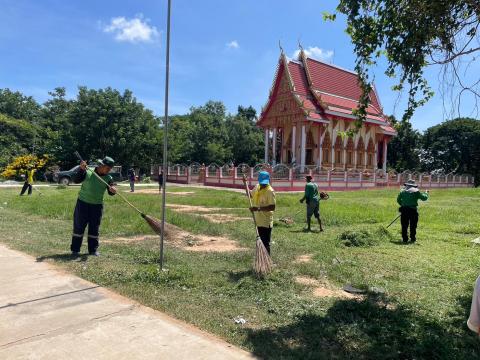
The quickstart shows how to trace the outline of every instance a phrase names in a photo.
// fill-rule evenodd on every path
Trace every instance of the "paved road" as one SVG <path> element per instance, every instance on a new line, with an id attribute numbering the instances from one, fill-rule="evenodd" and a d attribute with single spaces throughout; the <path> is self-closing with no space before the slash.
<path id="1" fill-rule="evenodd" d="M 215 337 L 161 313 L 145 307 L 105 289 L 72 275 L 62 273 L 49 264 L 38 262 L 32 257 L 0 245 L 0 360 L 13 359 L 157 359 L 252 359 L 253 356 Z"/>

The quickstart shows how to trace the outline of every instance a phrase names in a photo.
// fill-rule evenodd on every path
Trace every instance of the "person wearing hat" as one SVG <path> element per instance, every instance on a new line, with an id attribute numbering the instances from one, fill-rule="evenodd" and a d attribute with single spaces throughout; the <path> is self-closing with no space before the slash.
<path id="1" fill-rule="evenodd" d="M 114 185 L 112 177 L 108 175 L 114 164 L 114 160 L 107 156 L 102 160 L 98 160 L 98 166 L 93 170 L 87 170 L 87 163 L 83 160 L 73 178 L 74 183 L 82 183 L 74 212 L 74 220 L 71 247 L 72 255 L 78 256 L 82 243 L 85 229 L 88 224 L 88 251 L 90 255 L 99 256 L 97 251 L 99 244 L 99 229 L 103 212 L 103 201 L 105 190 L 110 195 L 115 195 L 117 191 Z M 94 171 L 109 185 L 108 187 L 93 174 Z"/>
<path id="2" fill-rule="evenodd" d="M 135 171 L 133 167 L 131 167 L 128 171 L 127 173 L 129 181 L 130 187 L 130 192 L 134 192 L 135 190 L 135 184 L 136 176 Z"/>
<path id="3" fill-rule="evenodd" d="M 266 171 L 261 171 L 258 176 L 258 185 L 251 191 L 252 205 L 250 209 L 254 214 L 259 235 L 268 253 L 270 254 L 270 248 L 271 234 L 273 226 L 273 216 L 276 205 L 276 201 L 274 189 L 270 186 L 270 174 Z"/>
<path id="4" fill-rule="evenodd" d="M 319 231 L 322 232 L 323 230 L 319 212 L 319 208 L 320 196 L 318 189 L 318 185 L 314 182 L 312 182 L 312 176 L 308 174 L 305 178 L 306 180 L 306 184 L 304 192 L 304 195 L 302 199 L 300 199 L 300 203 L 306 201 L 307 213 L 307 228 L 305 231 L 311 232 L 311 220 L 312 214 L 317 219 L 319 226 Z"/>
<path id="5" fill-rule="evenodd" d="M 408 228 L 410 225 L 410 239 L 413 244 L 416 240 L 416 230 L 419 216 L 417 210 L 418 204 L 418 200 L 425 201 L 429 198 L 428 190 L 424 192 L 419 191 L 418 186 L 414 180 L 408 180 L 404 185 L 404 187 L 397 196 L 397 202 L 400 206 L 402 233 L 402 238 L 404 243 L 408 243 Z"/>

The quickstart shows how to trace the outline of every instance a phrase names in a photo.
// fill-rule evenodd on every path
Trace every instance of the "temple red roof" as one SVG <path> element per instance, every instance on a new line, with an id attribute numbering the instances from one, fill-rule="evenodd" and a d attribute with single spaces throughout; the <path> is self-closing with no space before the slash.
<path id="1" fill-rule="evenodd" d="M 333 116 L 353 120 L 352 110 L 358 108 L 361 91 L 358 80 L 358 76 L 355 72 L 348 70 L 307 57 L 302 50 L 298 60 L 288 59 L 282 52 L 275 79 L 268 102 L 263 110 L 258 122 L 259 126 L 266 117 L 273 102 L 280 78 L 286 74 L 291 85 L 291 90 L 302 106 L 308 120 L 321 120 L 326 121 Z M 367 123 L 380 125 L 385 135 L 395 135 L 395 131 L 391 126 L 383 112 L 375 87 L 370 94 L 370 103 L 367 109 Z"/>

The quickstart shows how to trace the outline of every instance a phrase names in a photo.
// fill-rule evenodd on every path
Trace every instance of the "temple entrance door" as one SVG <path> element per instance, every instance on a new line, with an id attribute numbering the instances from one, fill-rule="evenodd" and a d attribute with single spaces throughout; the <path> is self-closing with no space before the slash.
<path id="1" fill-rule="evenodd" d="M 306 161 L 305 159 L 306 165 L 313 165 L 313 149 L 306 149 Z"/>

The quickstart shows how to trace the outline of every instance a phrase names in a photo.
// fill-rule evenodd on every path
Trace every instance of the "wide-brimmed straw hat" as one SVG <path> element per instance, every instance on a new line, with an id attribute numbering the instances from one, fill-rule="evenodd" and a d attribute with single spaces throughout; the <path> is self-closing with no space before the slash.
<path id="1" fill-rule="evenodd" d="M 416 180 L 408 180 L 405 184 L 404 182 L 404 186 L 410 187 L 414 187 L 417 188 L 418 186 L 415 181 Z"/>

